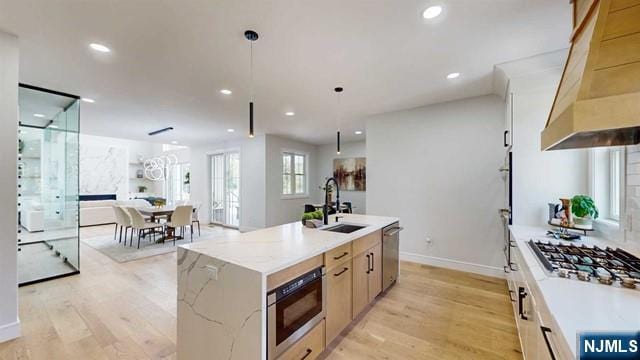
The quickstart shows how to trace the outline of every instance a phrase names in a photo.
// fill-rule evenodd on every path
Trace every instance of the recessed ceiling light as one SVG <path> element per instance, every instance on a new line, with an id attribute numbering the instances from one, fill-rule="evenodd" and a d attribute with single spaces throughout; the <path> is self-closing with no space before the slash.
<path id="1" fill-rule="evenodd" d="M 46 117 L 45 116 L 45 115 L 38 113 L 36 113 L 32 115 L 35 117 L 42 118 Z"/>
<path id="2" fill-rule="evenodd" d="M 440 6 L 432 6 L 428 8 L 423 12 L 423 18 L 428 19 L 432 19 L 438 17 L 442 12 L 442 7 Z"/>
<path id="3" fill-rule="evenodd" d="M 90 98 L 82 98 L 81 100 L 88 103 L 95 103 L 95 100 L 94 100 Z"/>
<path id="4" fill-rule="evenodd" d="M 228 95 L 232 94 L 232 91 L 228 89 L 223 89 L 219 91 L 221 92 L 219 93 L 225 94 L 223 95 Z"/>
<path id="5" fill-rule="evenodd" d="M 178 144 L 178 141 L 171 141 L 172 144 Z"/>
<path id="6" fill-rule="evenodd" d="M 91 49 L 92 49 L 99 52 L 108 53 L 112 50 L 106 46 L 98 43 L 92 43 L 89 45 Z"/>
<path id="7" fill-rule="evenodd" d="M 56 129 L 59 127 L 56 125 L 51 125 L 48 127 Z"/>
<path id="8" fill-rule="evenodd" d="M 288 116 L 294 116 L 295 114 L 294 112 L 290 111 L 288 112 L 286 112 L 285 115 Z"/>
<path id="9" fill-rule="evenodd" d="M 356 131 L 355 132 L 356 135 L 360 135 L 363 134 L 363 131 L 358 130 Z"/>
<path id="10" fill-rule="evenodd" d="M 455 79 L 459 77 L 460 75 L 460 73 L 456 72 L 452 73 L 451 73 L 447 75 L 447 79 Z"/>
<path id="11" fill-rule="evenodd" d="M 227 132 L 231 133 L 235 132 L 235 129 L 230 128 L 226 130 L 228 131 Z"/>

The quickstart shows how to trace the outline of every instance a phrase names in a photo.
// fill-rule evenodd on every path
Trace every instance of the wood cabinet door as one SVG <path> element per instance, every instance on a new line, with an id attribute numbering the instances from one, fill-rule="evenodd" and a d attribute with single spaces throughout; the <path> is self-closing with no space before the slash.
<path id="1" fill-rule="evenodd" d="M 330 269 L 327 273 L 327 302 L 326 325 L 326 344 L 329 344 L 352 320 L 352 262 L 350 260 Z"/>
<path id="2" fill-rule="evenodd" d="M 381 244 L 378 244 L 369 250 L 369 254 L 371 255 L 371 270 L 369 274 L 369 292 L 368 301 L 369 303 L 373 301 L 377 295 L 379 295 L 382 289 L 382 255 Z"/>
<path id="3" fill-rule="evenodd" d="M 353 297 L 353 311 L 352 318 L 355 319 L 358 315 L 366 306 L 369 302 L 369 277 L 370 255 L 368 251 L 366 251 L 353 258 L 353 275 L 352 279 L 353 283 L 352 287 L 353 291 L 352 295 Z"/>

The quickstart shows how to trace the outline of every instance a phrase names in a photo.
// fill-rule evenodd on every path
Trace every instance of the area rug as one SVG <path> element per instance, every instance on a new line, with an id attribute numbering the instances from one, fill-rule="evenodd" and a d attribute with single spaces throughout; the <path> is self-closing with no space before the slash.
<path id="1" fill-rule="evenodd" d="M 113 234 L 88 237 L 81 236 L 80 241 L 107 256 L 118 263 L 122 263 L 159 255 L 170 253 L 176 251 L 177 246 L 187 244 L 191 242 L 187 229 L 186 233 L 186 239 L 177 240 L 174 247 L 172 240 L 165 243 L 155 243 L 151 242 L 146 239 L 141 239 L 140 244 L 140 249 L 137 248 L 137 236 L 134 236 L 133 245 L 129 247 L 130 237 L 128 237 L 126 246 L 114 239 Z M 227 237 L 237 235 L 237 230 L 224 229 L 219 227 L 211 227 L 203 226 L 201 236 L 198 236 L 197 229 L 193 237 L 193 242 L 197 242 L 215 239 L 221 239 Z"/>

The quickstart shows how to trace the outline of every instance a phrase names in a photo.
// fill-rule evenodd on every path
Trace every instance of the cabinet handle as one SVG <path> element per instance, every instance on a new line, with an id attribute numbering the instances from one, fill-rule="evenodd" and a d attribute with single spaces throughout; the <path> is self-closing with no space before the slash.
<path id="1" fill-rule="evenodd" d="M 518 294 L 518 309 L 520 318 L 524 320 L 528 320 L 528 317 L 524 314 L 523 309 L 523 301 L 524 299 L 527 295 L 525 288 L 521 287 L 519 287 Z"/>
<path id="2" fill-rule="evenodd" d="M 374 271 L 374 253 L 371 253 L 371 271 Z"/>
<path id="3" fill-rule="evenodd" d="M 504 147 L 508 147 L 507 138 L 508 133 L 509 135 L 509 130 L 504 130 L 503 139 L 503 143 Z"/>
<path id="4" fill-rule="evenodd" d="M 517 300 L 513 299 L 512 294 L 514 294 L 514 291 L 510 290 L 509 291 L 509 297 L 511 301 L 511 302 L 515 302 Z"/>
<path id="5" fill-rule="evenodd" d="M 347 271 L 348 271 L 348 269 L 346 266 L 344 269 L 339 272 L 333 275 L 336 277 L 340 276 L 341 275 Z"/>
<path id="6" fill-rule="evenodd" d="M 368 254 L 366 255 L 367 259 L 367 267 L 368 265 L 366 273 L 369 274 L 371 270 L 370 269 L 371 265 L 370 264 L 371 257 L 370 259 L 370 254 Z"/>
<path id="7" fill-rule="evenodd" d="M 347 252 L 345 252 L 341 255 L 333 258 L 334 260 L 338 260 L 348 255 L 349 253 Z"/>
<path id="8" fill-rule="evenodd" d="M 556 360 L 556 358 L 554 354 L 549 340 L 547 336 L 547 333 L 551 333 L 553 331 L 549 328 L 544 326 L 541 326 L 541 331 L 547 347 L 550 356 L 552 360 Z"/>
<path id="9" fill-rule="evenodd" d="M 307 349 L 305 355 L 299 360 L 303 360 L 307 358 L 313 351 L 312 349 L 308 348 Z"/>

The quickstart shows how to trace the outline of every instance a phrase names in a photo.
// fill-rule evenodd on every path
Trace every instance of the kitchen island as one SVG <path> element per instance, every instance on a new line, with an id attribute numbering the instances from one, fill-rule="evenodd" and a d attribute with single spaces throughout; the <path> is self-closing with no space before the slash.
<path id="1" fill-rule="evenodd" d="M 348 214 L 341 214 L 340 223 L 363 226 L 349 233 L 344 233 L 305 228 L 300 221 L 246 233 L 226 239 L 210 240 L 178 247 L 178 253 L 177 353 L 179 359 L 244 359 L 301 358 L 314 359 L 382 290 L 382 229 L 398 222 L 398 218 Z M 287 289 L 322 276 L 323 282 L 316 292 L 322 294 L 322 314 L 317 314 L 318 322 L 310 329 L 299 329 L 305 332 L 305 337 L 283 341 L 275 354 L 275 321 L 268 322 L 268 294 L 279 297 L 287 295 Z M 299 319 L 288 323 L 286 317 L 302 311 L 305 302 L 314 302 L 314 294 L 310 293 L 303 301 L 278 312 L 278 338 L 295 326 Z M 331 215 L 329 227 L 337 218 Z M 298 281 L 305 273 L 307 278 Z M 297 288 L 290 293 L 300 293 Z"/>

